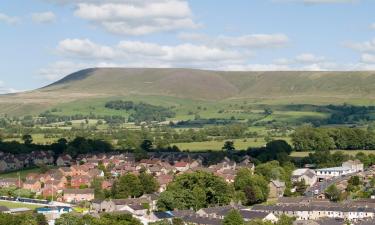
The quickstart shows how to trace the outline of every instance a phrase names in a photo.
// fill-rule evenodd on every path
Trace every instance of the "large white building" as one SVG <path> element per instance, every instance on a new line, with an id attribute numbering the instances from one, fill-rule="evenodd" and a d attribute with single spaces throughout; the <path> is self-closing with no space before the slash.
<path id="1" fill-rule="evenodd" d="M 364 169 L 364 165 L 358 160 L 351 160 L 344 162 L 341 167 L 335 167 L 318 169 L 316 170 L 316 174 L 318 178 L 318 179 L 322 180 L 323 179 L 329 179 L 331 178 L 340 176 L 354 173 L 358 172 L 362 172 Z"/>

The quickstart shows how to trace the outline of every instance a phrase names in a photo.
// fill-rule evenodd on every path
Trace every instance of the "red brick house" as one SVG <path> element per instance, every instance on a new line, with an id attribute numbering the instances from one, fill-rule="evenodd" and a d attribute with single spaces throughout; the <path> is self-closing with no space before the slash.
<path id="1" fill-rule="evenodd" d="M 32 191 L 33 192 L 39 192 L 41 189 L 41 182 L 38 180 L 26 180 L 23 184 L 23 189 L 28 189 Z"/>
<path id="2" fill-rule="evenodd" d="M 77 176 L 73 176 L 71 180 L 71 187 L 75 188 L 79 188 L 81 186 L 85 185 L 90 186 L 92 179 L 92 178 L 86 175 L 79 175 Z"/>
<path id="3" fill-rule="evenodd" d="M 70 202 L 74 203 L 84 201 L 89 201 L 94 200 L 94 189 L 64 189 L 63 192 L 63 200 L 66 202 Z"/>

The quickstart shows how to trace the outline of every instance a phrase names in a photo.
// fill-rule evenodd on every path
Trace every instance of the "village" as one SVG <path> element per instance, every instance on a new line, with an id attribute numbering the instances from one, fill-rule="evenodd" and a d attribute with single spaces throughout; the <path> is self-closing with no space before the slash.
<path id="1" fill-rule="evenodd" d="M 375 195 L 367 199 L 349 200 L 342 202 L 333 202 L 326 198 L 325 190 L 334 183 L 341 192 L 347 188 L 349 179 L 354 176 L 358 177 L 365 183 L 370 182 L 375 172 L 372 167 L 365 169 L 363 164 L 358 160 L 350 160 L 343 163 L 341 167 L 316 169 L 308 168 L 300 168 L 293 171 L 291 181 L 296 182 L 302 181 L 307 185 L 302 197 L 284 197 L 286 183 L 279 180 L 270 180 L 269 185 L 269 193 L 268 198 L 274 200 L 272 204 L 260 204 L 249 207 L 244 206 L 239 202 L 232 202 L 227 205 L 199 209 L 198 211 L 190 210 L 158 211 L 157 201 L 161 193 L 165 191 L 168 185 L 177 176 L 198 171 L 206 171 L 222 178 L 228 183 L 234 183 L 237 171 L 245 167 L 254 172 L 255 167 L 250 158 L 245 156 L 238 164 L 226 157 L 219 163 L 207 166 L 203 165 L 205 155 L 183 153 L 153 154 L 147 159 L 136 161 L 133 153 L 103 153 L 79 155 L 76 159 L 65 153 L 56 159 L 56 166 L 43 173 L 28 173 L 24 179 L 16 178 L 0 178 L 0 188 L 14 187 L 29 190 L 35 194 L 35 202 L 44 202 L 36 199 L 46 199 L 44 203 L 45 207 L 41 208 L 36 212 L 44 214 L 51 224 L 62 214 L 72 211 L 73 206 L 84 206 L 83 214 L 98 215 L 102 213 L 111 213 L 118 212 L 131 214 L 144 224 L 176 218 L 181 218 L 186 224 L 209 225 L 220 224 L 228 212 L 233 209 L 239 210 L 245 221 L 259 219 L 276 223 L 281 215 L 285 215 L 296 218 L 295 225 L 315 224 L 328 225 L 342 224 L 347 221 L 357 225 L 373 224 L 375 220 Z M 158 188 L 155 193 L 145 194 L 137 198 L 115 199 L 97 199 L 92 185 L 95 178 L 102 179 L 101 188 L 110 192 L 116 179 L 121 176 L 127 174 L 139 175 L 141 173 L 151 174 L 158 181 Z M 53 156 L 43 152 L 34 152 L 28 157 L 22 156 L 12 157 L 8 155 L 2 161 L 3 168 L 13 169 L 33 164 L 53 164 Z M 1 212 L 12 213 L 22 213 L 28 209 L 9 209 L 1 207 Z M 3 196 L 1 201 L 22 201 L 22 198 L 7 198 Z M 296 191 L 294 186 L 292 192 Z"/>

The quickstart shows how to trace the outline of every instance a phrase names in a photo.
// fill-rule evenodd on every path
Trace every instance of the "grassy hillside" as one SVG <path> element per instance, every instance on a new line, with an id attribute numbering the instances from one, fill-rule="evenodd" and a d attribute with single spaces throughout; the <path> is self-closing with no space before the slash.
<path id="1" fill-rule="evenodd" d="M 263 104 L 272 105 L 306 103 L 316 104 L 339 103 L 349 102 L 355 104 L 367 105 L 375 103 L 375 72 L 234 72 L 208 71 L 188 69 L 135 69 L 113 68 L 104 68 L 100 69 L 89 69 L 76 72 L 48 86 L 32 91 L 11 95 L 0 96 L 0 113 L 6 113 L 20 115 L 27 113 L 37 113 L 57 106 L 62 108 L 66 111 L 73 111 L 78 108 L 93 107 L 89 102 L 97 105 L 109 99 L 134 99 L 154 104 L 171 105 L 180 105 L 184 111 L 193 105 L 202 105 L 213 106 L 219 104 L 231 104 L 246 101 L 250 104 Z M 106 110 L 97 108 L 94 110 Z"/>

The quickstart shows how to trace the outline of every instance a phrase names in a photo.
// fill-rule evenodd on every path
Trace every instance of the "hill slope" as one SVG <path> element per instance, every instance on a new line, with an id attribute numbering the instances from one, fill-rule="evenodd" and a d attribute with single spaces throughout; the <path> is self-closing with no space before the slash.
<path id="1" fill-rule="evenodd" d="M 102 68 L 100 69 L 88 69 L 76 72 L 48 86 L 32 91 L 11 95 L 0 96 L 0 113 L 17 113 L 39 111 L 58 104 L 85 99 L 110 98 L 128 96 L 167 96 L 186 99 L 212 101 L 240 99 L 271 100 L 276 100 L 284 103 L 297 102 L 309 103 L 322 101 L 332 103 L 350 101 L 371 101 L 375 99 L 375 72 L 230 72 L 187 69 L 136 69 L 114 68 Z"/>

